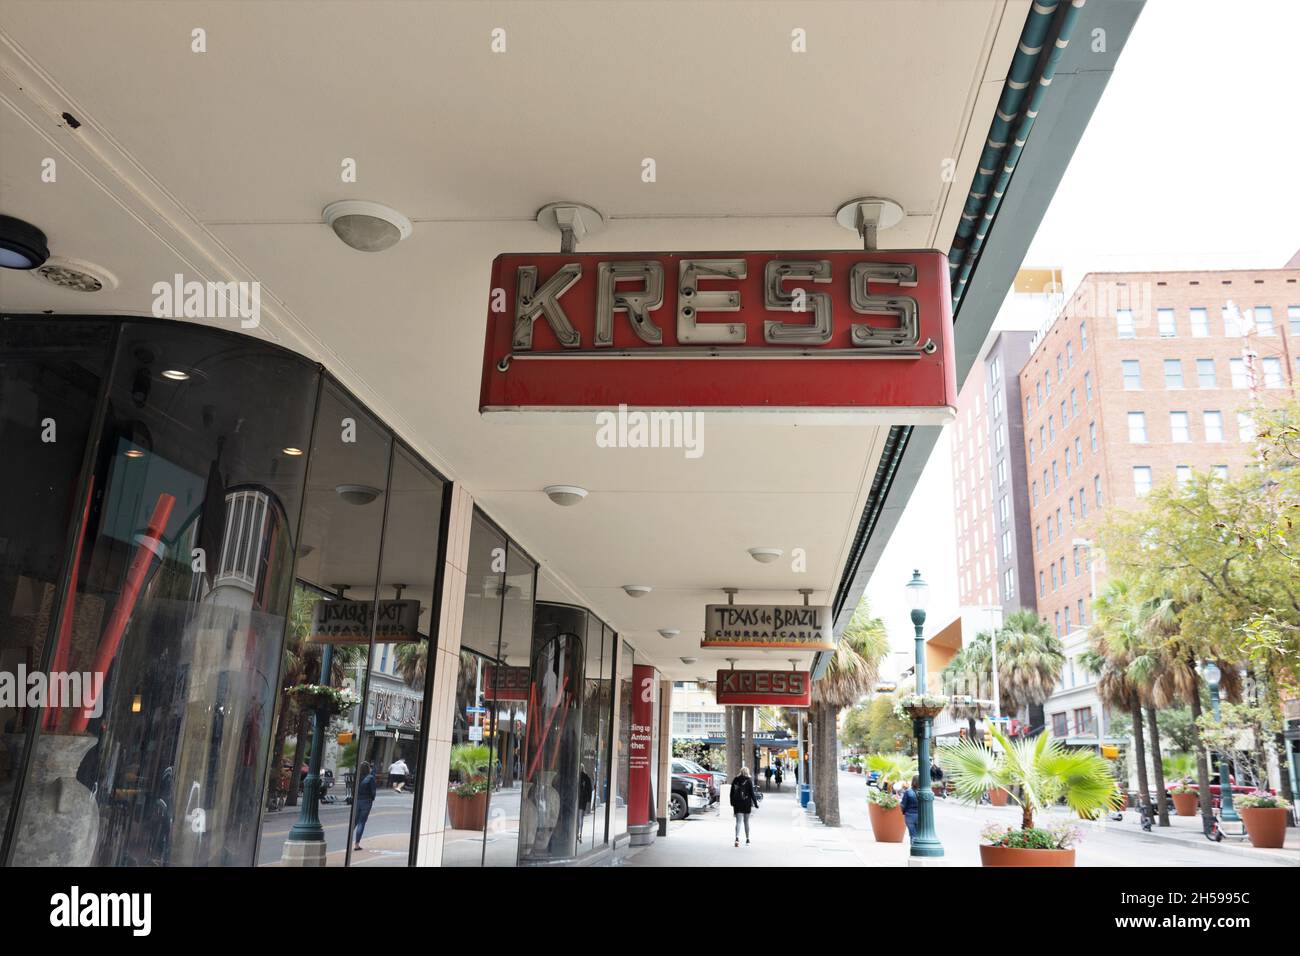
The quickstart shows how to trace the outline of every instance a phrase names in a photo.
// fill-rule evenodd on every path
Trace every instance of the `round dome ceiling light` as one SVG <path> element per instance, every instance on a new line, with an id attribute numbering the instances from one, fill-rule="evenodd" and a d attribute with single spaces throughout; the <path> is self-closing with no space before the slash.
<path id="1" fill-rule="evenodd" d="M 49 251 L 46 236 L 41 230 L 27 222 L 10 216 L 0 215 L 0 267 L 19 270 L 29 270 L 37 268 L 49 259 Z"/>
<path id="2" fill-rule="evenodd" d="M 652 591 L 652 587 L 643 585 L 624 585 L 623 589 L 628 596 L 634 598 L 641 598 Z"/>
<path id="3" fill-rule="evenodd" d="M 336 493 L 348 503 L 355 505 L 366 505 L 371 503 L 382 493 L 381 489 L 361 484 L 341 484 L 335 487 Z"/>
<path id="4" fill-rule="evenodd" d="M 574 485 L 550 485 L 542 489 L 552 502 L 563 507 L 569 507 L 580 503 L 588 494 L 587 489 Z"/>
<path id="5" fill-rule="evenodd" d="M 664 639 L 670 639 L 680 634 L 680 629 L 672 628 L 663 628 L 658 630 L 658 632 Z"/>
<path id="6" fill-rule="evenodd" d="M 53 257 L 33 270 L 34 275 L 58 287 L 72 291 L 90 293 L 116 289 L 119 283 L 117 278 L 107 270 L 95 264 L 80 260 L 60 257 Z"/>
<path id="7" fill-rule="evenodd" d="M 282 449 L 282 453 L 288 456 L 295 457 L 303 455 L 304 453 L 302 449 L 294 446 L 287 446 Z"/>
<path id="8" fill-rule="evenodd" d="M 332 203 L 326 206 L 322 213 L 324 220 L 341 240 L 351 248 L 365 252 L 380 252 L 388 249 L 412 234 L 412 224 L 408 218 L 396 210 L 374 202 L 355 200 L 346 200 Z"/>
<path id="9" fill-rule="evenodd" d="M 161 372 L 161 376 L 166 379 L 180 382 L 189 380 L 191 374 L 181 369 L 168 369 Z"/>
<path id="10" fill-rule="evenodd" d="M 748 552 L 755 561 L 765 564 L 769 564 L 779 559 L 784 553 L 782 549 L 761 547 L 749 548 Z"/>

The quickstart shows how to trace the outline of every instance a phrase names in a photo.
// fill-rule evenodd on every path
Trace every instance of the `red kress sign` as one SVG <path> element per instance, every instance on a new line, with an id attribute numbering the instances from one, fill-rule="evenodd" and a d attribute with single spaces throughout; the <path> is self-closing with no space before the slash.
<path id="1" fill-rule="evenodd" d="M 591 254 L 503 254 L 493 261 L 480 402 L 481 412 L 580 411 L 629 408 L 852 412 L 885 411 L 892 423 L 941 423 L 952 419 L 956 399 L 948 261 L 940 251 L 884 251 Z"/>
<path id="2" fill-rule="evenodd" d="M 717 704 L 730 705 L 767 705 L 772 704 L 791 707 L 809 707 L 811 702 L 811 681 L 809 672 L 790 671 L 740 670 L 718 670 L 715 695 Z"/>

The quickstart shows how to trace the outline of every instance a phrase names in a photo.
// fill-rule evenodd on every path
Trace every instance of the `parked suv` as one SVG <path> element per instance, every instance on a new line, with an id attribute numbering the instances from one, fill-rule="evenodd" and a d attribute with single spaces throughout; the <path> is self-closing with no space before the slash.
<path id="1" fill-rule="evenodd" d="M 670 819 L 675 820 L 686 819 L 692 810 L 703 810 L 709 807 L 711 801 L 709 787 L 705 782 L 680 773 L 673 773 L 669 805 Z"/>
<path id="2" fill-rule="evenodd" d="M 711 804 L 719 802 L 721 790 L 728 784 L 726 774 L 708 770 L 699 764 L 686 758 L 673 758 L 671 762 L 671 769 L 674 774 L 681 774 L 704 782 L 709 786 Z"/>

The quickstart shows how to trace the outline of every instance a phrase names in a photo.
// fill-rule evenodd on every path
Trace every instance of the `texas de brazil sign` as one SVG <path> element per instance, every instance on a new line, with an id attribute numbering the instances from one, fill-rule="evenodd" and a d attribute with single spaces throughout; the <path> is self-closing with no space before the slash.
<path id="1" fill-rule="evenodd" d="M 832 612 L 830 606 L 806 605 L 723 605 L 707 605 L 705 634 L 700 646 L 704 648 L 747 648 L 788 649 L 812 651 L 833 649 Z"/>

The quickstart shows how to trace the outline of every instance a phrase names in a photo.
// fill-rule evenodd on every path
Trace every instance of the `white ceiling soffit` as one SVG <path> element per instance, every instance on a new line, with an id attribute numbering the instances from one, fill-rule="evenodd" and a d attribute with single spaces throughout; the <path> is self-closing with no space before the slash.
<path id="1" fill-rule="evenodd" d="M 0 211 L 41 225 L 55 254 L 96 262 L 120 278 L 118 289 L 90 296 L 55 288 L 28 275 L 0 271 L 0 308 L 10 312 L 149 314 L 153 283 L 173 277 L 261 281 L 263 325 L 245 331 L 317 358 L 434 465 L 459 482 L 544 565 L 542 595 L 590 605 L 673 674 L 689 674 L 676 657 L 705 655 L 675 646 L 698 638 L 705 603 L 720 601 L 724 584 L 745 588 L 739 600 L 790 600 L 801 585 L 827 604 L 839 580 L 879 455 L 884 428 L 783 425 L 774 445 L 772 428 L 707 418 L 705 456 L 695 461 L 664 450 L 598 454 L 588 427 L 490 424 L 476 413 L 488 273 L 496 253 L 559 248 L 532 216 L 547 201 L 570 198 L 594 204 L 612 223 L 582 251 L 856 248 L 858 239 L 834 223 L 835 207 L 853 195 L 886 194 L 905 205 L 904 223 L 880 236 L 882 247 L 948 249 L 1028 3 L 995 0 L 835 3 L 51 3 L 9 0 L 0 11 Z M 344 247 L 321 221 L 321 208 L 342 197 L 381 200 L 415 221 L 413 237 L 382 254 L 364 255 Z M 806 548 L 808 571 L 755 563 L 746 547 Z M 557 509 L 537 489 L 552 482 L 583 482 L 593 495 L 578 508 Z M 651 583 L 657 591 L 635 603 L 618 589 L 625 583 Z M 57 185 L 39 179 L 46 157 L 58 161 Z M 343 160 L 356 160 L 358 182 L 341 182 Z M 194 29 L 205 30 L 207 53 L 191 52 Z M 495 28 L 505 29 L 506 53 L 491 52 Z M 794 30 L 805 31 L 807 53 L 791 52 Z M 656 182 L 641 180 L 646 158 L 655 160 Z M 672 642 L 655 633 L 668 625 L 683 630 Z"/>

